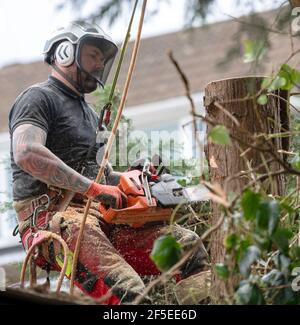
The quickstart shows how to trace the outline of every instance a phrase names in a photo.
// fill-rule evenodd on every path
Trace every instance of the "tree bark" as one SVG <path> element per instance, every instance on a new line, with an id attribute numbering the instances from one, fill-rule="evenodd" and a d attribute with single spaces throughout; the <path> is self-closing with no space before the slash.
<path id="1" fill-rule="evenodd" d="M 206 86 L 205 91 L 204 103 L 206 110 L 206 116 L 220 125 L 225 125 L 231 134 L 243 141 L 259 147 L 263 147 L 263 140 L 258 140 L 254 143 L 249 136 L 244 134 L 241 130 L 247 130 L 252 135 L 264 133 L 271 134 L 287 131 L 289 127 L 288 106 L 285 101 L 275 96 L 287 97 L 287 92 L 283 91 L 279 91 L 272 96 L 268 97 L 268 104 L 263 106 L 257 104 L 257 99 L 245 99 L 245 97 L 254 95 L 259 91 L 263 77 L 247 77 L 242 78 L 228 79 L 211 82 Z M 242 189 L 249 181 L 248 177 L 240 177 L 230 180 L 230 177 L 242 171 L 248 170 L 246 159 L 250 163 L 252 168 L 259 166 L 272 157 L 268 154 L 263 154 L 259 151 L 254 149 L 249 149 L 249 146 L 239 143 L 232 139 L 232 146 L 221 146 L 208 142 L 205 151 L 208 162 L 210 179 L 211 183 L 219 183 L 226 193 L 241 193 Z M 212 234 L 210 245 L 210 252 L 213 271 L 215 264 L 224 262 L 224 257 L 225 251 L 223 243 L 224 239 L 224 227 Z M 225 284 L 213 273 L 212 284 L 212 294 L 216 302 L 222 300 L 225 294 Z M 285 190 L 285 180 L 283 175 L 276 176 L 273 182 L 267 184 L 266 190 L 276 195 L 282 195 Z M 272 141 L 276 150 L 283 149 L 288 151 L 289 143 L 288 138 L 274 138 Z M 216 224 L 220 217 L 220 207 L 216 204 L 212 203 L 212 226 Z M 268 167 L 263 167 L 258 170 L 259 173 L 267 173 L 267 168 L 270 171 L 275 171 L 281 168 L 277 162 L 268 163 Z M 238 127 L 228 115 L 221 109 L 214 104 L 217 102 L 235 118 L 241 126 Z M 207 127 L 207 134 L 214 127 L 208 124 Z M 243 157 L 240 156 L 243 151 L 244 153 Z M 283 154 L 279 154 L 282 159 Z"/>

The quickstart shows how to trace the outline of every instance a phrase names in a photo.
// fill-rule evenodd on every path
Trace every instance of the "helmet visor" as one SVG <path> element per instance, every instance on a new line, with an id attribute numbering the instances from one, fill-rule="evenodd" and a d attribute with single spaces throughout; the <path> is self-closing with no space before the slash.
<path id="1" fill-rule="evenodd" d="M 118 49 L 114 43 L 102 37 L 89 35 L 82 38 L 79 43 L 77 48 L 76 59 L 77 64 L 80 70 L 85 72 L 88 76 L 94 79 L 103 87 L 107 79 L 116 55 Z"/>

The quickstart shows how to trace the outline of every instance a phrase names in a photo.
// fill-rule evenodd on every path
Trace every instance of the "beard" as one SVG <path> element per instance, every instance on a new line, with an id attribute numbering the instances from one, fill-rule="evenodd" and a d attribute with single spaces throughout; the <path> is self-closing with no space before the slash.
<path id="1" fill-rule="evenodd" d="M 96 90 L 98 85 L 97 81 L 92 77 L 83 72 L 81 76 L 82 83 L 82 87 L 84 91 L 84 93 L 90 93 Z"/>

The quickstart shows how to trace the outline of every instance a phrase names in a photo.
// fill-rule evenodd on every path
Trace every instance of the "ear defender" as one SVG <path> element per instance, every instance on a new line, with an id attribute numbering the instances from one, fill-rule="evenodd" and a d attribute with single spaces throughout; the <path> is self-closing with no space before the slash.
<path id="1" fill-rule="evenodd" d="M 55 51 L 55 58 L 60 65 L 66 67 L 72 65 L 72 64 L 74 61 L 75 56 L 75 52 L 74 45 L 69 41 L 64 41 L 58 45 Z"/>

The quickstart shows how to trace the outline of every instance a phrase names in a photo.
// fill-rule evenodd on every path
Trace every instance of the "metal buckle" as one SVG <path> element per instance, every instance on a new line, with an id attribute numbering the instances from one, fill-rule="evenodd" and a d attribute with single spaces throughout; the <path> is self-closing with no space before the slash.
<path id="1" fill-rule="evenodd" d="M 46 194 L 44 194 L 38 198 L 37 201 L 41 202 L 40 201 L 44 198 L 46 198 L 47 202 L 45 204 L 39 205 L 36 207 L 35 208 L 33 214 L 31 218 L 31 228 L 35 228 L 39 230 L 43 230 L 47 229 L 48 217 L 46 219 L 45 226 L 43 227 L 39 227 L 37 224 L 37 218 L 41 212 L 47 211 L 49 209 L 50 203 L 51 202 L 50 197 Z"/>

